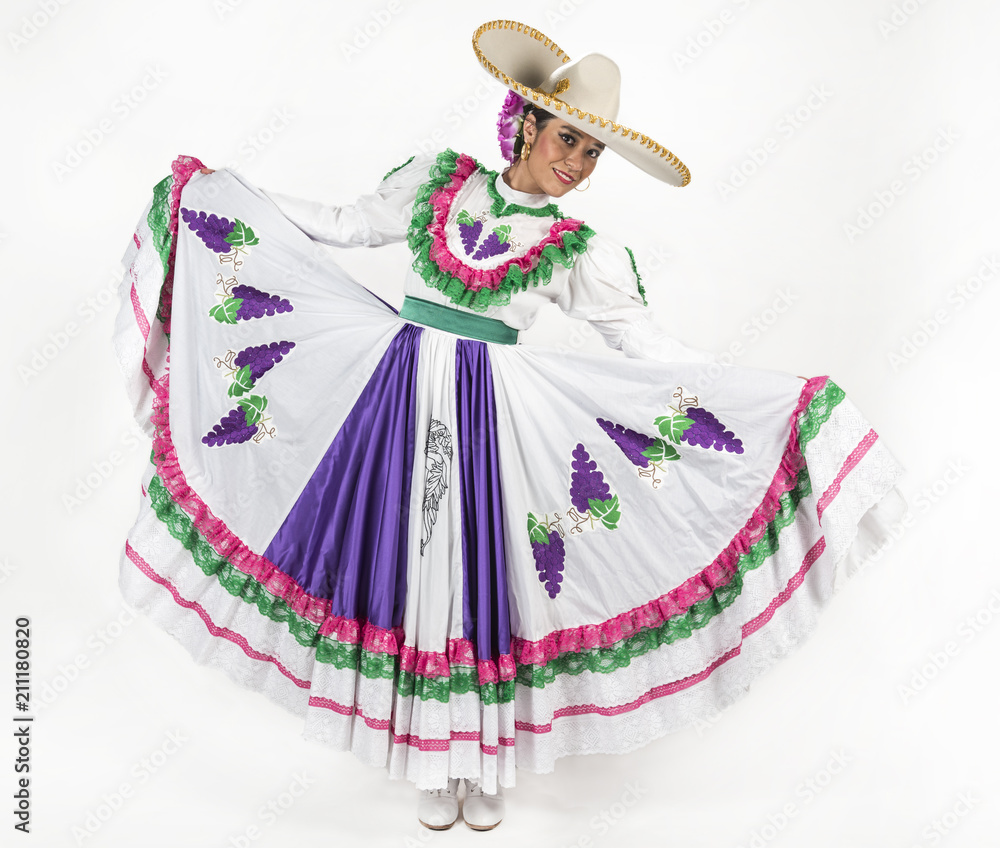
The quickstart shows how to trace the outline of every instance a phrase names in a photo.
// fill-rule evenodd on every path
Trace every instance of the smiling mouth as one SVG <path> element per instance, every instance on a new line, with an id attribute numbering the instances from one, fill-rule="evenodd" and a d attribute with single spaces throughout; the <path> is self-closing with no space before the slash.
<path id="1" fill-rule="evenodd" d="M 559 180 L 565 184 L 570 184 L 576 181 L 576 178 L 565 172 L 555 168 L 552 169 L 556 175 Z"/>

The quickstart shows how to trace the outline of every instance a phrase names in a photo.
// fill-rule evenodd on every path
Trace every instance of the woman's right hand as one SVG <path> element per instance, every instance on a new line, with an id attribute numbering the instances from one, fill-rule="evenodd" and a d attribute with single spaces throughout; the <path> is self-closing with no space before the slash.
<path id="1" fill-rule="evenodd" d="M 200 173 L 206 174 L 210 174 L 214 172 L 214 169 L 206 168 L 208 167 L 202 167 L 204 168 L 200 169 Z"/>

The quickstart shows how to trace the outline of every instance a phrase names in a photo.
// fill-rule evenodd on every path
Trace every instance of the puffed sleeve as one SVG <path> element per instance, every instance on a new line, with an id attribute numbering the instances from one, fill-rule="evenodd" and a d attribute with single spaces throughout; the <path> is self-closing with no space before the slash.
<path id="1" fill-rule="evenodd" d="M 338 247 L 366 246 L 373 247 L 405 241 L 411 217 L 413 204 L 420 185 L 427 181 L 428 173 L 437 158 L 432 154 L 422 154 L 412 158 L 386 175 L 373 193 L 362 196 L 352 205 L 330 205 L 315 201 L 305 200 L 274 192 L 262 190 L 288 219 L 312 239 Z"/>
<path id="2" fill-rule="evenodd" d="M 565 288 L 555 302 L 569 316 L 586 320 L 602 335 L 608 346 L 621 351 L 631 358 L 653 359 L 666 362 L 718 362 L 717 357 L 709 352 L 689 347 L 668 335 L 658 323 L 649 307 L 645 306 L 639 287 L 639 278 L 629 251 L 612 240 L 595 234 L 588 242 L 586 251 L 576 259 Z"/>

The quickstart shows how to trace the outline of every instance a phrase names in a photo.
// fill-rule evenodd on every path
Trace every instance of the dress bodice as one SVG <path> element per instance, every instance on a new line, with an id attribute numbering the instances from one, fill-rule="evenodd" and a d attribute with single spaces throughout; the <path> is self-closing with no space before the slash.
<path id="1" fill-rule="evenodd" d="M 530 327 L 542 306 L 555 302 L 567 315 L 589 321 L 612 347 L 630 356 L 668 361 L 715 361 L 713 355 L 687 347 L 663 334 L 648 309 L 631 250 L 598 233 L 581 220 L 566 217 L 549 196 L 515 191 L 500 176 L 467 155 L 448 150 L 415 156 L 385 176 L 373 194 L 363 196 L 350 206 L 332 206 L 265 191 L 288 218 L 314 240 L 340 247 L 373 246 L 405 241 L 413 255 L 404 280 L 404 294 L 495 319 L 519 331 Z"/>

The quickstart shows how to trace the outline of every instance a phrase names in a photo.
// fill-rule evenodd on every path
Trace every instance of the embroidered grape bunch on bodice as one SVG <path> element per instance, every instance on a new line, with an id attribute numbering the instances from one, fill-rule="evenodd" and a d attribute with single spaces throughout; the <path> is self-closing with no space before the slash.
<path id="1" fill-rule="evenodd" d="M 516 239 L 511 239 L 511 225 L 499 225 L 492 228 L 487 236 L 480 241 L 483 231 L 486 217 L 484 213 L 474 217 L 468 211 L 463 209 L 458 214 L 456 219 L 465 254 L 475 260 L 481 260 L 503 255 L 512 249 L 517 243 Z"/>

